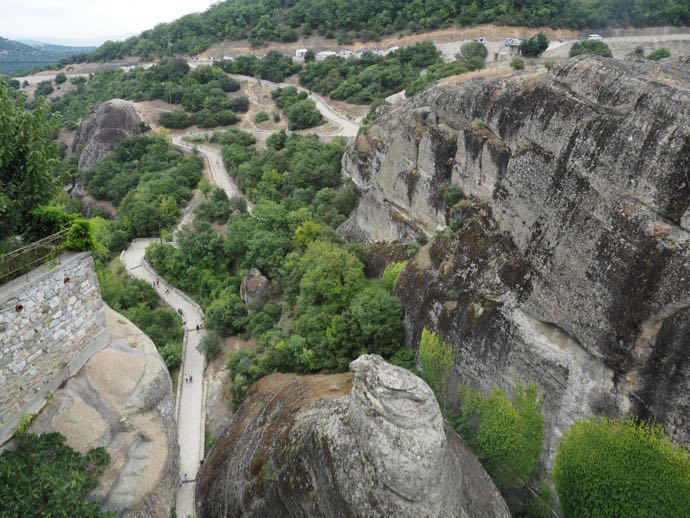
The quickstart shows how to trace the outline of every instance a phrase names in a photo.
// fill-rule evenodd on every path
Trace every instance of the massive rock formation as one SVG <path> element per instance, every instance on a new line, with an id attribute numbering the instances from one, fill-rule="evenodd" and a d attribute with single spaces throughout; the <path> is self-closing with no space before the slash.
<path id="1" fill-rule="evenodd" d="M 89 498 L 98 501 L 103 509 L 113 511 L 124 517 L 154 517 L 167 518 L 174 503 L 178 481 L 179 449 L 177 441 L 171 380 L 164 363 L 150 339 L 125 318 L 108 308 L 105 313 L 109 343 L 102 351 L 94 355 L 79 372 L 55 393 L 31 426 L 32 433 L 45 433 L 55 431 L 62 433 L 71 447 L 81 452 L 100 446 L 105 447 L 111 456 L 111 461 Z"/>
<path id="2" fill-rule="evenodd" d="M 361 357 L 350 365 L 355 378 L 348 374 L 307 376 L 273 374 L 256 383 L 205 461 L 198 478 L 196 501 L 199 515 L 206 517 L 255 516 L 297 516 L 301 517 L 382 516 L 414 517 L 425 516 L 479 518 L 509 516 L 505 503 L 477 460 L 454 432 L 445 426 L 432 391 L 422 380 L 405 370 L 388 364 L 377 355 Z"/>
<path id="3" fill-rule="evenodd" d="M 269 281 L 257 268 L 252 268 L 247 272 L 240 285 L 240 298 L 246 303 L 251 303 L 255 301 L 265 302 L 268 296 L 269 286 Z"/>
<path id="4" fill-rule="evenodd" d="M 117 143 L 131 135 L 140 131 L 140 119 L 131 103 L 120 99 L 113 99 L 101 105 L 91 117 L 77 129 L 72 146 L 72 152 L 76 151 L 79 147 L 83 146 L 78 165 L 81 170 L 89 169 L 110 152 Z"/>
<path id="5" fill-rule="evenodd" d="M 677 441 L 690 441 L 690 67 L 686 59 L 663 63 L 631 63 L 581 56 L 544 75 L 489 82 L 481 79 L 431 88 L 386 115 L 350 148 L 343 160 L 346 173 L 365 191 L 357 211 L 340 231 L 350 239 L 404 241 L 452 223 L 455 230 L 424 248 L 401 275 L 397 289 L 405 308 L 408 339 L 415 346 L 424 327 L 438 331 L 458 351 L 450 394 L 460 382 L 484 389 L 496 386 L 510 392 L 517 383 L 535 380 L 544 392 L 546 421 L 544 467 L 549 466 L 562 432 L 575 420 L 591 414 L 636 415 L 659 420 Z M 448 209 L 441 192 L 450 183 L 460 186 L 468 198 Z"/>

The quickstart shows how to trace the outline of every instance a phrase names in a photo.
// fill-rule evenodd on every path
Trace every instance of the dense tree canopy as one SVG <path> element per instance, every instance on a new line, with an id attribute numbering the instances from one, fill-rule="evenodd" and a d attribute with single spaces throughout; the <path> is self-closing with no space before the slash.
<path id="1" fill-rule="evenodd" d="M 41 100 L 37 101 L 32 110 L 26 110 L 24 106 L 25 98 L 23 94 L 10 89 L 4 82 L 0 82 L 0 240 L 12 236 L 27 219 L 29 213 L 34 207 L 47 202 L 55 191 L 52 181 L 52 172 L 57 164 L 58 148 L 57 143 L 53 140 L 58 120 L 48 115 L 49 109 L 47 103 Z"/>
<path id="2" fill-rule="evenodd" d="M 455 23 L 468 24 L 494 23 L 508 25 L 564 27 L 577 29 L 616 26 L 690 25 L 690 6 L 686 1 L 666 0 L 525 0 L 518 2 L 506 0 L 475 1 L 471 0 L 429 0 L 425 1 L 393 0 L 227 0 L 215 4 L 203 13 L 190 14 L 170 23 L 163 23 L 123 42 L 107 42 L 90 54 L 77 56 L 74 60 L 114 60 L 129 55 L 138 55 L 145 59 L 172 54 L 199 53 L 215 42 L 225 39 L 233 40 L 248 39 L 257 47 L 271 41 L 294 41 L 301 35 L 308 35 L 316 31 L 325 36 L 345 41 L 355 38 L 369 40 L 398 31 L 429 31 Z"/>

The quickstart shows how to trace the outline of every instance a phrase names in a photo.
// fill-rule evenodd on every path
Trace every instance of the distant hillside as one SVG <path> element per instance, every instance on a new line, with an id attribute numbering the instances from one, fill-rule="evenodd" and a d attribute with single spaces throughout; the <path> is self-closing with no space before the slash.
<path id="1" fill-rule="evenodd" d="M 487 23 L 535 27 L 556 27 L 577 29 L 622 26 L 690 25 L 690 3 L 686 0 L 483 0 L 385 0 L 226 0 L 210 7 L 206 12 L 187 15 L 171 23 L 161 24 L 123 42 L 107 42 L 88 56 L 88 60 L 112 60 L 135 54 L 146 59 L 169 54 L 198 54 L 217 41 L 249 39 L 254 46 L 260 46 L 272 41 L 291 42 L 315 32 L 345 43 L 354 39 L 370 40 L 399 31 L 424 32 L 455 24 L 469 25 Z"/>
<path id="2" fill-rule="evenodd" d="M 0 37 L 0 74 L 11 74 L 20 71 L 41 67 L 55 63 L 79 53 L 84 53 L 93 50 L 93 47 L 78 47 L 55 45 L 37 42 L 32 42 L 29 44 L 11 40 Z"/>

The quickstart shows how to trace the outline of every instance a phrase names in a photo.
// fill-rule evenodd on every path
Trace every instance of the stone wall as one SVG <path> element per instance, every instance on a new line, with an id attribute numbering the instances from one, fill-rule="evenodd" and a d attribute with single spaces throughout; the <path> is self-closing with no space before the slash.
<path id="1" fill-rule="evenodd" d="M 61 256 L 58 267 L 45 265 L 25 277 L 15 280 L 0 287 L 0 445 L 9 439 L 24 414 L 37 412 L 45 403 L 47 394 L 51 394 L 68 378 L 78 371 L 92 355 L 103 348 L 106 342 L 104 319 L 104 304 L 101 298 L 93 260 L 89 253 L 73 253 Z"/>

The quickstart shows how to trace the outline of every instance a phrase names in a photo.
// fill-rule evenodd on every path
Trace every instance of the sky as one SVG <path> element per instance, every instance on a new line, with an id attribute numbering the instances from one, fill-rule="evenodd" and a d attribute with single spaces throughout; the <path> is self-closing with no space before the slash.
<path id="1" fill-rule="evenodd" d="M 14 40 L 29 39 L 47 43 L 73 45 L 97 45 L 109 39 L 113 40 L 122 39 L 153 27 L 158 23 L 171 21 L 183 15 L 206 10 L 216 0 L 0 0 L 0 36 Z"/>

